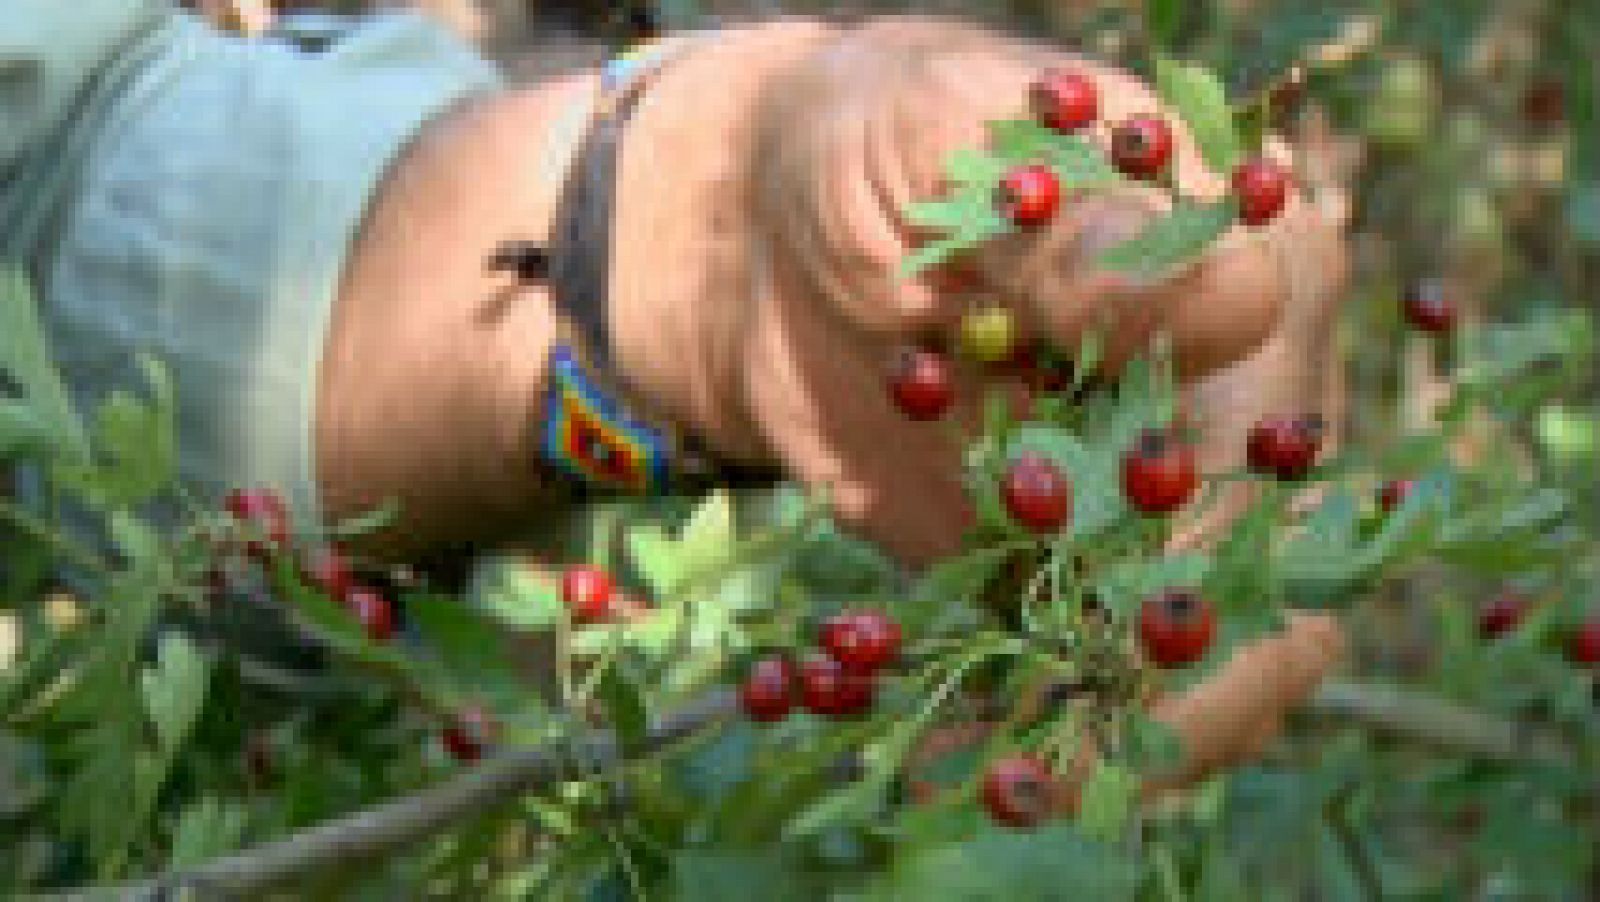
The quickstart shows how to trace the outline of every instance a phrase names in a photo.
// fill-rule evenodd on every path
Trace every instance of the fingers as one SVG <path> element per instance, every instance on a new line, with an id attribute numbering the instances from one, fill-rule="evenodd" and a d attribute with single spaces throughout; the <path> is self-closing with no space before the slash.
<path id="1" fill-rule="evenodd" d="M 1180 736 L 1184 751 L 1184 761 L 1171 772 L 1151 780 L 1147 792 L 1156 793 L 1189 785 L 1222 768 L 1237 765 L 1258 756 L 1280 730 L 1284 714 L 1305 699 L 1344 655 L 1344 635 L 1336 619 L 1324 614 L 1292 614 L 1284 631 L 1257 640 L 1239 649 L 1215 676 L 1179 696 L 1162 699 L 1151 708 L 1152 717 L 1172 728 Z"/>

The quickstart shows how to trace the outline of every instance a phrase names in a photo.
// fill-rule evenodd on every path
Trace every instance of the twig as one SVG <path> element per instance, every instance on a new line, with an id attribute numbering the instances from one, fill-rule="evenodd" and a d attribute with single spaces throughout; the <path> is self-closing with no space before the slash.
<path id="1" fill-rule="evenodd" d="M 1574 750 L 1553 736 L 1532 733 L 1518 725 L 1446 699 L 1390 686 L 1336 682 L 1326 682 L 1308 707 L 1313 712 L 1354 720 L 1377 731 L 1497 762 L 1530 762 L 1570 766 L 1576 762 Z"/>
<path id="2" fill-rule="evenodd" d="M 325 869 L 375 859 L 435 834 L 451 824 L 526 794 L 652 753 L 725 720 L 735 709 L 734 694 L 717 689 L 662 720 L 633 748 L 620 748 L 609 734 L 595 734 L 581 740 L 509 752 L 476 769 L 406 797 L 381 804 L 186 871 L 113 887 L 93 888 L 49 898 L 62 902 L 112 899 L 127 900 L 259 898 L 264 892 L 285 887 Z M 575 762 L 589 762 L 588 770 Z"/>

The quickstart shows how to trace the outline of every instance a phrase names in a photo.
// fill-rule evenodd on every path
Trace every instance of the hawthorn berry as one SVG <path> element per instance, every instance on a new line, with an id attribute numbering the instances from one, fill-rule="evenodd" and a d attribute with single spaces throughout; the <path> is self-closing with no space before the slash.
<path id="1" fill-rule="evenodd" d="M 1547 128 L 1561 123 L 1566 117 L 1566 102 L 1564 88 L 1560 81 L 1552 79 L 1543 79 L 1529 86 L 1523 97 L 1522 104 L 1523 116 L 1528 123 L 1539 128 Z"/>
<path id="2" fill-rule="evenodd" d="M 1172 667 L 1190 664 L 1203 658 L 1213 642 L 1216 632 L 1216 611 L 1210 602 L 1192 591 L 1184 590 L 1170 590 L 1145 600 L 1141 606 L 1139 624 L 1140 641 L 1147 657 L 1159 667 Z"/>
<path id="3" fill-rule="evenodd" d="M 1012 168 L 1003 176 L 997 191 L 997 203 L 1002 214 L 1016 225 L 1026 227 L 1043 225 L 1053 218 L 1060 206 L 1061 190 L 1059 179 L 1051 167 L 1041 164 L 1027 164 Z"/>
<path id="4" fill-rule="evenodd" d="M 458 762 L 469 763 L 477 761 L 488 746 L 492 745 L 499 732 L 499 725 L 489 713 L 480 706 L 472 705 L 464 708 L 454 717 L 453 722 L 441 733 L 441 741 L 446 751 Z"/>
<path id="5" fill-rule="evenodd" d="M 953 366 L 946 356 L 935 351 L 918 348 L 905 351 L 899 357 L 890 384 L 892 399 L 901 412 L 910 419 L 918 421 L 936 420 L 945 414 L 954 403 L 955 395 Z"/>
<path id="6" fill-rule="evenodd" d="M 307 551 L 301 556 L 300 567 L 302 579 L 332 598 L 337 599 L 345 597 L 355 586 L 355 575 L 347 558 L 334 546 L 317 546 Z"/>
<path id="7" fill-rule="evenodd" d="M 800 665 L 799 680 L 802 702 L 810 710 L 819 715 L 835 719 L 843 719 L 861 714 L 870 708 L 874 694 L 874 685 L 871 675 L 849 669 L 832 656 L 820 654 L 806 656 Z"/>
<path id="8" fill-rule="evenodd" d="M 378 643 L 384 643 L 391 639 L 396 629 L 396 620 L 393 604 L 380 593 L 370 588 L 358 586 L 351 589 L 342 599 L 343 606 L 356 618 L 371 641 Z"/>
<path id="9" fill-rule="evenodd" d="M 960 326 L 960 346 L 969 357 L 984 363 L 996 363 L 1009 359 L 1015 351 L 1017 332 L 1016 317 L 1007 307 L 996 304 L 970 311 L 963 315 Z"/>
<path id="10" fill-rule="evenodd" d="M 235 489 L 229 492 L 224 501 L 224 508 L 248 533 L 246 548 L 249 554 L 260 559 L 289 544 L 291 535 L 288 508 L 280 495 L 270 489 L 257 488 L 253 489 Z"/>
<path id="11" fill-rule="evenodd" d="M 1027 755 L 1014 755 L 993 760 L 985 771 L 981 792 L 982 802 L 990 817 L 999 824 L 1012 828 L 1023 829 L 1034 827 L 1050 815 L 1053 801 L 1055 782 L 1048 766 L 1038 758 Z"/>
<path id="12" fill-rule="evenodd" d="M 1247 458 L 1250 468 L 1259 473 L 1271 474 L 1282 480 L 1302 479 L 1314 464 L 1321 445 L 1323 423 L 1318 416 L 1297 418 L 1271 417 L 1259 421 L 1249 432 L 1247 442 Z"/>
<path id="13" fill-rule="evenodd" d="M 1127 177 L 1139 179 L 1152 179 L 1159 175 L 1170 162 L 1174 148 L 1174 136 L 1166 120 L 1153 116 L 1144 115 L 1131 117 L 1116 126 L 1111 135 L 1110 155 L 1113 165 Z"/>
<path id="14" fill-rule="evenodd" d="M 1284 210 L 1289 197 L 1291 177 L 1287 169 L 1273 160 L 1257 157 L 1245 161 L 1235 168 L 1231 178 L 1231 190 L 1238 204 L 1240 220 L 1247 225 L 1260 226 L 1271 222 Z"/>
<path id="15" fill-rule="evenodd" d="M 1007 511 L 1017 521 L 1034 532 L 1043 534 L 1057 531 L 1069 520 L 1072 506 L 1071 487 L 1066 477 L 1056 465 L 1042 454 L 1026 452 L 1017 457 L 1008 467 L 1002 480 L 1002 500 Z"/>
<path id="16" fill-rule="evenodd" d="M 793 666 L 786 658 L 770 657 L 758 661 L 753 665 L 740 689 L 740 703 L 749 720 L 763 723 L 779 722 L 787 717 L 795 703 L 797 677 Z"/>
<path id="17" fill-rule="evenodd" d="M 1416 491 L 1417 481 L 1409 479 L 1388 480 L 1382 487 L 1379 494 L 1379 504 L 1384 513 L 1391 513 L 1402 505 Z"/>
<path id="18" fill-rule="evenodd" d="M 1437 279 L 1422 279 L 1409 284 L 1404 293 L 1402 303 L 1405 319 L 1414 329 L 1433 334 L 1443 334 L 1453 330 L 1458 318 L 1458 312 L 1455 302 L 1449 295 L 1443 282 Z"/>
<path id="19" fill-rule="evenodd" d="M 561 581 L 561 591 L 562 599 L 575 622 L 582 624 L 603 622 L 611 616 L 614 584 L 609 574 L 601 568 L 589 565 L 579 565 L 565 569 Z"/>
<path id="20" fill-rule="evenodd" d="M 898 657 L 902 636 L 900 625 L 881 611 L 849 611 L 829 618 L 822 627 L 820 644 L 825 651 L 848 669 L 860 673 L 872 674 Z"/>
<path id="21" fill-rule="evenodd" d="M 1566 648 L 1566 656 L 1573 664 L 1589 666 L 1600 665 L 1600 619 L 1590 619 L 1580 625 L 1569 635 Z"/>
<path id="22" fill-rule="evenodd" d="M 1194 448 L 1169 430 L 1150 430 L 1143 433 L 1123 457 L 1121 471 L 1123 491 L 1131 506 L 1144 513 L 1155 514 L 1169 513 L 1185 505 L 1194 495 L 1199 483 Z"/>
<path id="23" fill-rule="evenodd" d="M 1057 132 L 1067 133 L 1079 130 L 1093 123 L 1098 116 L 1098 91 L 1094 81 L 1082 72 L 1063 68 L 1052 68 L 1043 73 L 1030 87 L 1029 98 L 1031 110 L 1040 123 Z"/>
<path id="24" fill-rule="evenodd" d="M 1497 638 L 1515 629 L 1525 617 L 1529 609 L 1529 603 L 1523 596 L 1513 593 L 1504 593 L 1483 606 L 1478 615 L 1478 625 L 1480 634 L 1485 640 Z"/>

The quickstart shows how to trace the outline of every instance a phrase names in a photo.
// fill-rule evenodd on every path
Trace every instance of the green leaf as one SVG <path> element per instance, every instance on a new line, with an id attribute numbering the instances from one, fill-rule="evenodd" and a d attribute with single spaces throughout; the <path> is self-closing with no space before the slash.
<path id="1" fill-rule="evenodd" d="M 823 897 L 821 887 L 814 885 L 804 865 L 780 848 L 745 850 L 709 850 L 687 849 L 676 854 L 672 860 L 672 893 L 668 898 L 701 902 L 746 902 L 758 895 L 763 902 L 802 902 Z"/>
<path id="2" fill-rule="evenodd" d="M 408 618 L 424 636 L 427 653 L 438 662 L 445 677 L 462 691 L 473 695 L 490 694 L 510 701 L 526 690 L 526 685 L 512 666 L 506 653 L 504 631 L 463 599 L 441 596 L 424 596 L 407 598 L 406 611 Z"/>
<path id="3" fill-rule="evenodd" d="M 1141 278 L 1150 279 L 1161 277 L 1198 255 L 1229 229 L 1237 213 L 1236 203 L 1231 199 L 1209 203 L 1199 203 L 1188 200 L 1179 201 L 1168 215 L 1154 221 L 1139 235 L 1105 251 L 1098 261 L 1101 266 Z"/>
<path id="4" fill-rule="evenodd" d="M 1116 181 L 1121 178 L 1099 147 L 1086 138 L 1078 135 L 1053 136 L 1046 159 L 1066 190 L 1086 190 Z"/>
<path id="5" fill-rule="evenodd" d="M 0 462 L 40 453 L 48 449 L 54 442 L 47 423 L 24 401 L 0 399 Z"/>
<path id="6" fill-rule="evenodd" d="M 1188 125 L 1208 166 L 1215 172 L 1226 175 L 1238 164 L 1243 154 L 1242 143 L 1224 87 L 1216 75 L 1204 66 L 1181 62 L 1159 53 L 1154 60 L 1156 87 L 1161 96 L 1177 110 Z"/>
<path id="7" fill-rule="evenodd" d="M 52 435 L 62 443 L 62 450 L 70 459 L 81 460 L 88 458 L 88 442 L 86 432 L 52 358 L 31 287 L 24 274 L 14 268 L 0 272 L 0 370 L 10 376 Z"/>
<path id="8" fill-rule="evenodd" d="M 952 151 L 947 157 L 945 163 L 945 174 L 950 181 L 964 188 L 982 191 L 986 194 L 994 189 L 1003 175 L 1006 167 L 1004 162 L 978 149 L 962 147 Z"/>
<path id="9" fill-rule="evenodd" d="M 1133 811 L 1139 790 L 1139 775 L 1118 764 L 1101 761 L 1082 790 L 1077 820 L 1078 827 L 1086 836 L 1113 843 L 1121 836 Z"/>
<path id="10" fill-rule="evenodd" d="M 1170 49 L 1175 46 L 1183 20 L 1183 13 L 1189 0 L 1146 0 L 1144 5 L 1146 30 L 1154 46 L 1161 49 Z"/>
<path id="11" fill-rule="evenodd" d="M 205 699 L 208 677 L 208 665 L 186 635 L 177 631 L 168 631 L 160 637 L 157 665 L 146 669 L 140 676 L 140 690 L 147 715 L 154 726 L 164 752 L 170 756 L 180 748 L 199 714 Z"/>
<path id="12" fill-rule="evenodd" d="M 914 202 L 903 211 L 903 215 L 909 223 L 916 226 L 948 232 L 955 232 L 962 229 L 972 217 L 972 205 L 961 198 L 943 200 L 930 200 Z"/>
<path id="13" fill-rule="evenodd" d="M 962 900 L 966 902 L 1083 902 L 1116 902 L 1133 899 L 1140 873 L 1136 863 L 1111 846 L 1090 842 L 1070 825 L 1061 824 L 1025 833 L 1002 832 L 992 827 L 962 842 L 912 848 L 898 862 L 868 897 L 877 900 Z"/>
<path id="14" fill-rule="evenodd" d="M 235 850 L 241 845 L 248 823 L 248 810 L 239 803 L 222 801 L 208 796 L 184 809 L 174 830 L 171 851 L 166 863 L 168 868 L 177 869 L 193 867 L 219 855 Z"/>
<path id="15" fill-rule="evenodd" d="M 140 365 L 150 390 L 150 401 L 144 402 L 125 390 L 113 390 L 96 411 L 93 441 L 94 464 L 64 461 L 56 467 L 56 478 L 76 489 L 88 501 L 106 507 L 128 507 L 144 502 L 168 486 L 176 474 L 176 402 L 167 370 L 152 358 L 141 357 Z"/>
<path id="16" fill-rule="evenodd" d="M 612 664 L 599 682 L 598 695 L 606 707 L 609 722 L 615 731 L 621 746 L 625 749 L 634 747 L 646 736 L 649 726 L 648 710 L 642 689 L 630 676 L 624 673 L 620 667 Z"/>
<path id="17" fill-rule="evenodd" d="M 485 612 L 507 626 L 524 631 L 540 631 L 555 627 L 566 619 L 567 613 L 557 581 L 533 571 L 519 559 L 512 557 L 499 560 L 492 566 L 491 575 L 479 599 Z"/>

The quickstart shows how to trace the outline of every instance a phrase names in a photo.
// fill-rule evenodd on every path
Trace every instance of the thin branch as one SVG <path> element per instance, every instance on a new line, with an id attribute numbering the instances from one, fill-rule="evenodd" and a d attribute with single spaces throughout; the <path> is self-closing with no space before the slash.
<path id="1" fill-rule="evenodd" d="M 473 770 L 406 797 L 385 803 L 182 872 L 114 887 L 95 888 L 53 897 L 58 902 L 110 899 L 153 902 L 177 898 L 258 898 L 267 891 L 283 888 L 327 868 L 376 859 L 435 834 L 450 825 L 556 783 L 579 778 L 662 749 L 728 718 L 735 709 L 735 697 L 729 690 L 715 690 L 659 722 L 633 749 L 619 749 L 610 734 L 596 734 L 581 740 L 508 752 Z"/>
<path id="2" fill-rule="evenodd" d="M 1311 712 L 1352 720 L 1378 732 L 1467 755 L 1500 762 L 1572 765 L 1577 760 L 1573 749 L 1553 736 L 1537 733 L 1515 723 L 1440 697 L 1390 686 L 1332 681 L 1324 684 L 1308 706 Z"/>

